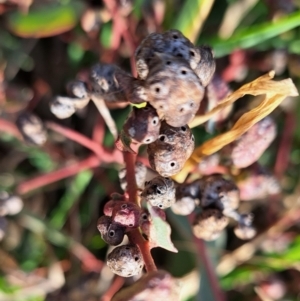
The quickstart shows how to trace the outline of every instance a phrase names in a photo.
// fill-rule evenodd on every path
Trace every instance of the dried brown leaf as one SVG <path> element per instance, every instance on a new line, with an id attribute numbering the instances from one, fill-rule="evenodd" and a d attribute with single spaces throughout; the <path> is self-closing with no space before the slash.
<path id="1" fill-rule="evenodd" d="M 258 106 L 242 115 L 234 125 L 228 132 L 219 135 L 207 141 L 196 149 L 195 150 L 181 172 L 175 176 L 176 181 L 182 182 L 197 163 L 199 163 L 203 157 L 213 154 L 228 144 L 236 140 L 247 131 L 256 123 L 268 115 L 288 96 L 299 96 L 298 92 L 294 84 L 291 79 L 286 79 L 279 81 L 272 80 L 275 74 L 274 70 L 269 72 L 269 73 L 258 78 L 250 83 L 246 84 L 236 91 L 229 95 L 219 103 L 219 105 L 209 112 L 204 115 L 195 117 L 189 126 L 194 127 L 200 125 L 208 120 L 221 110 L 232 104 L 238 99 L 247 94 L 256 96 L 266 94 L 262 101 Z"/>

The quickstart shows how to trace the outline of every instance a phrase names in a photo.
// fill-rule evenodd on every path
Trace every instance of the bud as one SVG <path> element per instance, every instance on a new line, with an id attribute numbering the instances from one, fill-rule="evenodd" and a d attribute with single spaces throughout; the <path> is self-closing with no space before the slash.
<path id="1" fill-rule="evenodd" d="M 144 264 L 143 258 L 141 253 L 138 247 L 134 245 L 123 245 L 115 248 L 112 252 L 108 254 L 107 260 L 107 264 L 110 269 L 116 274 L 123 277 L 129 277 L 134 276 L 140 274 L 143 268 Z"/>
<path id="2" fill-rule="evenodd" d="M 141 162 L 137 161 L 135 164 L 135 175 L 137 187 L 140 189 L 143 189 L 147 174 L 147 167 Z M 119 178 L 121 186 L 124 192 L 127 188 L 126 173 L 126 168 L 122 168 L 119 172 Z"/>
<path id="3" fill-rule="evenodd" d="M 102 238 L 107 244 L 115 246 L 120 244 L 123 240 L 125 232 L 125 227 L 122 226 L 118 224 L 113 223 L 111 217 L 105 216 L 103 216 L 98 219 L 97 226 Z"/>
<path id="4" fill-rule="evenodd" d="M 11 215 L 15 215 L 19 213 L 22 209 L 23 207 L 23 202 L 21 198 L 17 196 L 13 195 L 9 195 L 8 193 L 4 192 L 0 192 L 0 216 Z"/>
<path id="5" fill-rule="evenodd" d="M 202 178 L 203 184 L 201 188 L 201 199 L 200 203 L 203 208 L 212 206 L 221 210 L 221 211 L 228 210 L 234 210 L 238 208 L 239 204 L 239 190 L 235 184 L 232 180 L 228 180 L 222 177 L 222 175 L 217 175 L 217 174 Z"/>
<path id="6" fill-rule="evenodd" d="M 160 176 L 154 177 L 151 181 L 145 182 L 145 187 L 142 193 L 141 192 L 141 196 L 153 206 L 159 207 L 160 209 L 164 209 L 170 207 L 175 201 L 175 192 L 176 194 L 175 186 L 174 182 L 169 178 Z"/>
<path id="7" fill-rule="evenodd" d="M 183 167 L 186 161 L 191 155 L 194 149 L 194 137 L 190 129 L 187 125 L 176 128 L 169 126 L 166 122 L 162 122 L 159 139 L 152 143 L 148 145 L 147 151 L 149 158 L 149 162 L 152 168 L 157 171 L 160 175 L 168 177 L 177 174 Z"/>
<path id="8" fill-rule="evenodd" d="M 207 241 L 209 241 L 217 239 L 220 235 L 222 231 L 228 224 L 228 218 L 224 216 L 220 210 L 214 209 L 206 209 L 201 212 L 201 213 L 197 215 L 193 224 L 193 231 L 194 235 L 198 238 L 201 238 Z"/>
<path id="9" fill-rule="evenodd" d="M 135 141 L 140 143 L 147 144 L 154 142 L 158 137 L 161 123 L 155 109 L 148 104 L 146 107 L 139 109 L 134 107 L 124 125 L 123 129 L 126 135 L 130 137 Z"/>
<path id="10" fill-rule="evenodd" d="M 47 133 L 42 121 L 39 117 L 33 114 L 26 112 L 22 112 L 18 117 L 16 121 L 16 123 L 25 140 L 28 142 L 38 145 L 42 145 L 46 142 L 47 138 Z"/>
<path id="11" fill-rule="evenodd" d="M 117 72 L 121 74 L 126 73 L 115 65 L 111 64 L 99 63 L 91 68 L 90 75 L 90 81 L 92 88 L 92 93 L 99 97 L 103 98 L 105 101 L 112 102 L 125 101 L 126 98 L 121 87 L 116 79 L 115 74 Z"/>

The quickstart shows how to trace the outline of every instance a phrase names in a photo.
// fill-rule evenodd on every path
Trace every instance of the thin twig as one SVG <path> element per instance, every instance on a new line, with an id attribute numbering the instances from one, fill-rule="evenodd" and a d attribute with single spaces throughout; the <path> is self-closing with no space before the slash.
<path id="1" fill-rule="evenodd" d="M 103 98 L 98 97 L 94 94 L 92 94 L 91 97 L 91 99 L 94 103 L 99 112 L 103 118 L 109 130 L 112 134 L 115 140 L 117 139 L 118 135 L 118 133 L 116 125 L 112 117 L 108 108 L 107 107 Z"/>
<path id="2" fill-rule="evenodd" d="M 115 276 L 113 280 L 113 281 L 108 289 L 102 296 L 99 301 L 110 301 L 112 298 L 119 290 L 123 285 L 125 281 L 125 277 Z"/>
<path id="3" fill-rule="evenodd" d="M 124 152 L 123 154 L 126 165 L 126 180 L 128 184 L 127 187 L 127 192 L 129 197 L 128 201 L 138 204 L 137 192 L 137 188 L 135 174 L 135 165 L 136 155 L 128 152 Z M 138 229 L 134 229 L 127 234 L 130 241 L 138 246 L 142 254 L 145 263 L 145 267 L 148 272 L 157 270 L 156 266 L 151 255 L 149 242 L 144 239 L 141 233 Z"/>
<path id="4" fill-rule="evenodd" d="M 290 113 L 286 114 L 285 118 L 285 122 L 284 129 L 282 132 L 282 136 L 280 142 L 275 165 L 274 172 L 276 177 L 280 179 L 281 179 L 288 165 L 290 158 L 289 154 L 292 146 L 293 138 L 294 131 L 296 127 L 296 121 L 294 113 Z"/>
<path id="5" fill-rule="evenodd" d="M 12 135 L 16 138 L 20 140 L 23 140 L 22 136 L 20 132 L 14 123 L 11 122 L 4 119 L 0 119 L 0 131 L 8 133 Z"/>
<path id="6" fill-rule="evenodd" d="M 48 128 L 49 128 L 56 132 L 61 134 L 69 139 L 74 141 L 91 150 L 101 159 L 101 162 L 110 163 L 116 162 L 117 163 L 121 164 L 122 162 L 122 157 L 121 152 L 116 149 L 112 150 L 107 150 L 103 148 L 101 144 L 97 143 L 89 138 L 73 130 L 52 122 L 47 122 L 46 124 Z"/>
<path id="7" fill-rule="evenodd" d="M 221 291 L 220 287 L 215 270 L 209 257 L 205 243 L 203 239 L 198 239 L 194 236 L 194 241 L 197 249 L 197 253 L 199 254 L 200 261 L 204 266 L 205 270 L 207 274 L 211 289 L 215 301 L 225 301 L 225 296 L 223 292 Z M 192 224 L 193 218 L 192 214 L 189 218 L 190 223 Z"/>
<path id="8" fill-rule="evenodd" d="M 16 189 L 19 194 L 25 194 L 33 190 L 41 187 L 55 182 L 79 173 L 81 171 L 99 166 L 101 161 L 97 156 L 93 155 L 79 162 L 76 162 L 70 165 L 49 173 L 41 175 L 32 179 L 27 180 L 19 184 Z"/>

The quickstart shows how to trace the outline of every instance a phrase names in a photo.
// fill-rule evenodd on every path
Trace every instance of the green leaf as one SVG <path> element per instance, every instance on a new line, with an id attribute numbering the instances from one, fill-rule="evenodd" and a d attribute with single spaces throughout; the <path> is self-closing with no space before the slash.
<path id="1" fill-rule="evenodd" d="M 85 170 L 80 173 L 73 179 L 71 183 L 68 187 L 65 193 L 60 200 L 58 204 L 53 211 L 52 216 L 50 220 L 51 225 L 57 229 L 61 229 L 66 221 L 69 211 L 84 191 L 89 183 L 94 173 L 90 170 Z"/>
<path id="2" fill-rule="evenodd" d="M 172 252 L 177 253 L 178 251 L 175 247 L 171 240 L 171 228 L 169 224 L 165 221 L 161 219 L 161 217 L 154 211 L 152 206 L 148 203 L 147 206 L 152 219 L 154 233 L 152 238 L 155 238 L 155 242 L 157 246 L 165 249 Z"/>
<path id="3" fill-rule="evenodd" d="M 172 27 L 179 30 L 189 39 L 194 42 L 198 36 L 200 32 L 202 26 L 209 13 L 214 2 L 214 0 L 185 0 L 183 7 L 180 11 L 180 13 L 178 17 L 174 23 Z"/>
<path id="4" fill-rule="evenodd" d="M 7 16 L 6 22 L 8 29 L 18 36 L 26 38 L 36 38 L 47 37 L 57 35 L 72 29 L 78 22 L 81 10 L 83 12 L 83 6 L 82 2 L 76 1 L 71 1 L 67 4 L 63 5 L 52 4 L 40 6 L 38 8 L 30 9 L 26 15 L 18 11 L 15 11 Z"/>
<path id="5" fill-rule="evenodd" d="M 215 57 L 221 57 L 226 55 L 230 53 L 235 49 L 239 49 L 240 48 L 244 49 L 252 47 L 261 43 L 271 38 L 281 34 L 299 26 L 300 24 L 300 10 L 293 13 L 285 16 L 275 21 L 272 21 L 257 25 L 254 25 L 249 28 L 246 28 L 237 32 L 231 37 L 227 39 L 214 38 L 203 41 L 204 42 L 212 47 L 214 51 Z M 200 43 L 202 42 L 200 39 Z"/>
<path id="6" fill-rule="evenodd" d="M 106 22 L 108 23 L 104 23 L 101 28 L 100 39 L 102 46 L 106 48 L 110 48 L 112 35 L 112 23 L 110 22 Z"/>

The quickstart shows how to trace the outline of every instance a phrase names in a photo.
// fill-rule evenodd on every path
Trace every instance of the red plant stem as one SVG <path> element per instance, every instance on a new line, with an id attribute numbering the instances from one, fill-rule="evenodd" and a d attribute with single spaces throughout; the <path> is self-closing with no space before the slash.
<path id="1" fill-rule="evenodd" d="M 76 242 L 74 242 L 71 247 L 70 249 L 73 254 L 74 255 L 81 261 L 85 270 L 89 272 L 95 272 L 99 273 L 103 267 L 104 263 L 98 259 L 86 248 L 81 244 Z"/>
<path id="2" fill-rule="evenodd" d="M 126 164 L 126 180 L 128 184 L 127 187 L 128 201 L 138 204 L 137 192 L 137 188 L 135 176 L 135 167 L 136 155 L 128 152 L 123 153 L 124 160 Z M 149 242 L 144 239 L 142 235 L 138 229 L 134 229 L 127 233 L 130 242 L 136 244 L 139 248 L 142 254 L 147 272 L 156 271 L 157 269 L 152 257 L 150 250 Z"/>
<path id="3" fill-rule="evenodd" d="M 202 264 L 203 264 L 208 277 L 208 278 L 214 298 L 215 301 L 226 301 L 225 296 L 221 290 L 219 284 L 216 274 L 215 270 L 209 257 L 205 243 L 203 239 L 199 239 L 194 236 L 194 240 L 201 263 Z M 188 218 L 191 224 L 193 223 L 194 216 L 193 214 L 188 217 Z"/>
<path id="4" fill-rule="evenodd" d="M 92 139 L 95 143 L 100 144 L 102 144 L 105 132 L 104 123 L 104 121 L 101 115 L 97 115 L 97 117 L 93 130 Z"/>
<path id="5" fill-rule="evenodd" d="M 126 164 L 126 180 L 128 184 L 127 192 L 128 192 L 129 197 L 129 201 L 134 203 L 138 204 L 137 195 L 137 187 L 135 175 L 135 170 L 136 154 L 126 152 L 123 153 L 124 160 Z"/>
<path id="6" fill-rule="evenodd" d="M 22 136 L 15 124 L 11 122 L 4 119 L 0 119 L 0 131 L 2 132 L 6 132 L 12 135 L 18 139 L 23 141 Z"/>
<path id="7" fill-rule="evenodd" d="M 119 291 L 119 290 L 123 285 L 125 281 L 125 279 L 124 277 L 116 276 L 113 280 L 113 281 L 108 289 L 102 296 L 99 301 L 110 301 L 115 294 L 115 293 Z"/>
<path id="8" fill-rule="evenodd" d="M 52 183 L 63 179 L 76 174 L 84 170 L 97 167 L 101 163 L 100 159 L 97 156 L 93 155 L 79 162 L 75 162 L 74 164 L 64 167 L 60 169 L 34 178 L 29 180 L 25 181 L 17 186 L 17 192 L 20 194 L 24 194 L 30 191 L 38 188 Z"/>
<path id="9" fill-rule="evenodd" d="M 108 150 L 105 150 L 101 145 L 97 143 L 85 136 L 73 130 L 52 122 L 47 122 L 46 124 L 47 128 L 51 129 L 56 132 L 78 143 L 94 152 L 101 160 L 102 162 L 109 163 L 115 162 L 120 164 L 122 163 L 122 159 L 121 152 L 116 149 L 112 151 Z"/>
<path id="10" fill-rule="evenodd" d="M 212 293 L 215 301 L 225 301 L 225 297 L 223 292 L 221 291 L 218 280 L 216 275 L 215 270 L 209 257 L 207 253 L 207 249 L 205 245 L 205 243 L 203 239 L 197 239 L 196 245 L 201 259 L 201 261 L 205 268 L 211 288 Z"/>
<path id="11" fill-rule="evenodd" d="M 274 170 L 275 176 L 280 179 L 283 175 L 288 165 L 290 157 L 290 150 L 292 146 L 293 139 L 293 135 L 296 125 L 296 121 L 294 113 L 287 113 L 285 119 L 285 123 L 280 142 L 275 165 Z"/>

